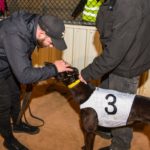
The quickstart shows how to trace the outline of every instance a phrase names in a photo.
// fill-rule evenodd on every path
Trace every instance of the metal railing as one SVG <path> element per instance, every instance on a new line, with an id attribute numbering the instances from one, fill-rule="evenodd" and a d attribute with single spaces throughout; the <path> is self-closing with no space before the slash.
<path id="1" fill-rule="evenodd" d="M 78 4 L 79 4 L 80 0 L 6 0 L 10 15 L 14 12 L 20 10 L 24 10 L 28 11 L 32 13 L 37 13 L 43 15 L 45 14 L 57 16 L 62 19 L 63 19 L 65 23 L 70 24 L 86 25 L 90 25 L 92 26 L 96 24 L 94 23 L 82 20 L 82 11 L 74 20 L 73 17 L 71 15 L 75 9 Z"/>

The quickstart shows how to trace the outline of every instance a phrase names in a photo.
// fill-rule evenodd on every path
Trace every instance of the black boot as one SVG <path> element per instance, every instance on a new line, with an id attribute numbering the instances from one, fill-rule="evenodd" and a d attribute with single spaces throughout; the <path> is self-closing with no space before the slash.
<path id="1" fill-rule="evenodd" d="M 20 122 L 19 125 L 13 124 L 13 131 L 17 133 L 18 133 L 22 132 L 30 134 L 35 134 L 39 133 L 40 129 L 38 127 L 27 124 L 23 122 Z"/>
<path id="2" fill-rule="evenodd" d="M 9 139 L 4 139 L 4 144 L 3 142 L 4 147 L 8 149 L 9 150 L 29 150 L 29 149 L 20 143 L 15 137 L 11 137 L 11 139 L 9 136 Z"/>

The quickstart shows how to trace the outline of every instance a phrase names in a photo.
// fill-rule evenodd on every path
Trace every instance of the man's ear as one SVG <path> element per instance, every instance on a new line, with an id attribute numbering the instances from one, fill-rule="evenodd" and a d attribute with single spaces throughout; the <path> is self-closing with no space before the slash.
<path id="1" fill-rule="evenodd" d="M 40 30 L 40 26 L 38 25 L 37 24 L 36 33 L 36 39 L 39 39 Z"/>
<path id="2" fill-rule="evenodd" d="M 43 31 L 39 25 L 37 25 L 36 34 L 36 39 L 40 39 L 42 36 L 46 34 L 44 30 Z"/>

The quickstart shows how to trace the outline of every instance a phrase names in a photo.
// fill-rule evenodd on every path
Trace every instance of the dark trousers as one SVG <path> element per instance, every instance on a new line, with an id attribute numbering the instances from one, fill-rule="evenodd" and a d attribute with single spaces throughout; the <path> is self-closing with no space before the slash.
<path id="1" fill-rule="evenodd" d="M 113 74 L 108 74 L 102 78 L 100 87 L 103 88 L 116 90 L 121 92 L 132 93 L 132 94 L 136 93 L 139 83 L 139 76 L 131 78 L 120 77 L 120 76 Z M 115 128 L 111 130 L 112 136 L 112 142 L 111 146 L 112 150 L 129 150 L 131 145 L 131 141 L 133 136 L 133 131 L 132 127 L 126 126 L 128 127 Z"/>
<path id="2" fill-rule="evenodd" d="M 15 123 L 19 114 L 20 110 L 20 86 L 19 84 L 13 75 L 8 76 L 10 77 L 5 78 L 1 78 L 0 81 L 0 132 L 4 139 L 8 139 L 12 134 L 11 121 L 12 118 L 13 123 Z"/>

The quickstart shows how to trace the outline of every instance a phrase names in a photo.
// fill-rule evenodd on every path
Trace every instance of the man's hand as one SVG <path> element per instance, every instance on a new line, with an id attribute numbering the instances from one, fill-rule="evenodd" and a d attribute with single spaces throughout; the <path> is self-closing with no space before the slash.
<path id="1" fill-rule="evenodd" d="M 68 71 L 74 71 L 71 69 L 71 65 L 65 61 L 63 60 L 58 60 L 54 62 L 54 64 L 56 67 L 59 73 L 61 72 Z"/>
<path id="2" fill-rule="evenodd" d="M 87 83 L 83 78 L 81 74 L 79 74 L 79 80 L 84 83 L 87 84 Z"/>

